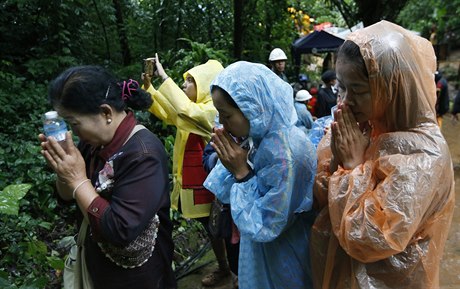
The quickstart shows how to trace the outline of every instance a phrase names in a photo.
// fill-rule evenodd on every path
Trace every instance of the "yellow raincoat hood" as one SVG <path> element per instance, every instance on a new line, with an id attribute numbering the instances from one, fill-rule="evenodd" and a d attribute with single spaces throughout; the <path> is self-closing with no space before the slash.
<path id="1" fill-rule="evenodd" d="M 216 77 L 217 73 L 223 70 L 221 63 L 216 60 L 208 60 L 206 63 L 192 68 L 183 74 L 184 80 L 186 79 L 187 75 L 191 75 L 194 79 L 196 84 L 197 94 L 197 103 L 202 103 L 212 101 L 210 94 L 210 87 L 212 80 Z"/>
<path id="2" fill-rule="evenodd" d="M 370 123 L 373 128 L 371 139 L 362 164 L 351 170 L 340 168 L 331 174 L 329 168 L 331 156 L 330 145 L 330 134 L 326 135 L 318 146 L 318 169 L 314 186 L 316 208 L 320 211 L 312 230 L 311 247 L 314 288 L 334 289 L 359 288 L 374 289 L 439 288 L 439 266 L 452 217 L 454 205 L 454 185 L 452 163 L 446 142 L 436 124 L 434 107 L 436 98 L 434 76 L 436 61 L 433 49 L 428 41 L 392 23 L 382 21 L 376 24 L 350 34 L 347 38 L 359 46 L 368 72 L 372 98 L 372 115 Z"/>

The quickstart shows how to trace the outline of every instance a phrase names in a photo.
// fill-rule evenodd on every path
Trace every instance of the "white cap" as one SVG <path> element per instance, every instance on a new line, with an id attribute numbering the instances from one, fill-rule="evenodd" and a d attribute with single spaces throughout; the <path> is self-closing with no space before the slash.
<path id="1" fill-rule="evenodd" d="M 53 119 L 58 117 L 58 115 L 57 111 L 49 111 L 45 113 L 45 118 L 48 119 Z"/>
<path id="2" fill-rule="evenodd" d="M 302 102 L 308 100 L 312 98 L 311 94 L 306 90 L 300 90 L 296 93 L 295 100 L 296 101 Z"/>
<path id="3" fill-rule="evenodd" d="M 272 50 L 269 56 L 269 60 L 270 62 L 272 61 L 287 60 L 287 57 L 283 50 L 279 48 L 276 48 Z"/>

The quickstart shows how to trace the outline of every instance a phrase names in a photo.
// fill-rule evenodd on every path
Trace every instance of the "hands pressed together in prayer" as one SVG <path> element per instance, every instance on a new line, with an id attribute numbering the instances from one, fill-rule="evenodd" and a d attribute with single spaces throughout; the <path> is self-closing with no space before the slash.
<path id="1" fill-rule="evenodd" d="M 240 147 L 240 144 L 237 143 L 224 128 L 217 128 L 212 135 L 211 145 L 216 151 L 218 156 L 222 163 L 233 175 L 237 180 L 242 179 L 250 173 L 250 169 L 247 163 L 248 150 Z"/>
<path id="2" fill-rule="evenodd" d="M 50 167 L 57 175 L 60 185 L 65 185 L 64 195 L 60 195 L 65 199 L 68 200 L 72 199 L 72 190 L 82 182 L 87 179 L 85 167 L 85 163 L 81 154 L 74 144 L 71 132 L 67 132 L 65 141 L 59 142 L 53 138 L 46 138 L 46 136 L 41 133 L 38 137 L 41 143 L 41 152 Z"/>
<path id="3" fill-rule="evenodd" d="M 358 124 L 352 112 L 348 106 L 341 104 L 338 110 L 334 114 L 335 121 L 331 124 L 331 149 L 333 154 L 333 158 L 331 161 L 330 171 L 333 172 L 336 170 L 338 165 L 340 165 L 345 169 L 353 169 L 364 162 L 364 155 L 370 141 L 370 128 L 368 123 L 362 124 Z"/>

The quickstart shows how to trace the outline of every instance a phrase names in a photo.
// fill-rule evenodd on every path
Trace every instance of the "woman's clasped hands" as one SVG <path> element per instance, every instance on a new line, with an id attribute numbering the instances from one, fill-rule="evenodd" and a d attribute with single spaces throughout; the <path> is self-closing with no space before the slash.
<path id="1" fill-rule="evenodd" d="M 85 169 L 85 163 L 81 154 L 74 144 L 71 132 L 67 132 L 65 141 L 59 142 L 53 138 L 47 138 L 44 134 L 40 134 L 38 137 L 41 143 L 41 152 L 49 166 L 57 175 L 59 182 L 66 185 L 70 188 L 74 188 L 81 182 L 86 179 L 87 179 Z M 72 194 L 69 194 L 66 199 L 72 199 Z"/>
<path id="2" fill-rule="evenodd" d="M 360 164 L 364 163 L 364 155 L 370 141 L 370 128 L 368 122 L 364 124 L 358 124 L 350 108 L 344 104 L 340 104 L 339 108 L 334 114 L 335 121 L 331 124 L 331 148 L 333 155 L 333 160 L 331 163 L 331 173 L 337 169 L 337 165 L 341 165 L 345 169 L 353 169 Z"/>
<path id="3" fill-rule="evenodd" d="M 242 179 L 249 174 L 250 170 L 247 161 L 248 150 L 240 147 L 240 144 L 237 143 L 224 128 L 220 128 L 213 131 L 211 145 L 216 151 L 218 156 L 222 163 L 233 175 L 237 180 Z"/>

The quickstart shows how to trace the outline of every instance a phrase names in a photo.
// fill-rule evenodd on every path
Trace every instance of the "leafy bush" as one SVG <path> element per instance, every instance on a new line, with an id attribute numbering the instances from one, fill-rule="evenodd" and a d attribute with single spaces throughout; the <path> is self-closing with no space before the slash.
<path id="1" fill-rule="evenodd" d="M 44 159 L 39 155 L 40 149 L 37 137 L 42 125 L 41 114 L 49 109 L 46 98 L 46 83 L 39 84 L 8 72 L 8 69 L 2 69 L 0 75 L 0 113 L 4 116 L 1 124 L 0 143 L 0 187 L 3 191 L 2 195 L 11 188 L 18 188 L 26 186 L 29 190 L 27 195 L 19 201 L 19 211 L 17 216 L 6 215 L 4 211 L 0 211 L 0 253 L 1 257 L 0 266 L 0 288 L 13 288 L 17 285 L 28 286 L 28 288 L 44 288 L 54 277 L 60 269 L 59 264 L 63 261 L 53 249 L 53 243 L 45 243 L 55 237 L 56 231 L 55 226 L 64 230 L 69 226 L 61 223 L 60 213 L 66 212 L 65 208 L 60 212 L 53 190 L 53 176 L 46 167 Z M 10 66 L 7 62 L 2 62 L 2 68 Z"/>

